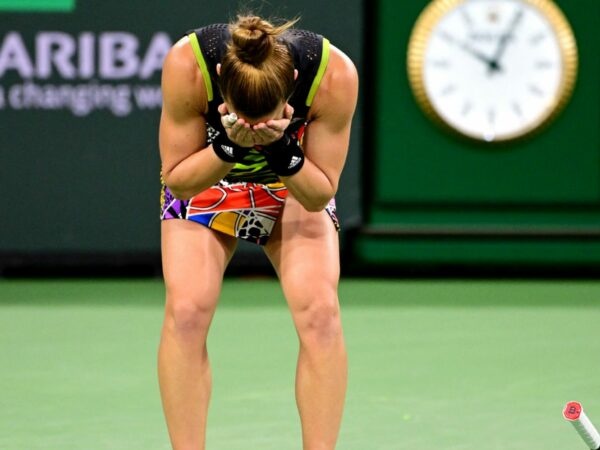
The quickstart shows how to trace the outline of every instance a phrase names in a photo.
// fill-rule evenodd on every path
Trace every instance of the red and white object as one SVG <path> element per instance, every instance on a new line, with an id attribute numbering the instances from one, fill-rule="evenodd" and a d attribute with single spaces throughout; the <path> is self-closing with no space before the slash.
<path id="1" fill-rule="evenodd" d="M 572 401 L 567 403 L 563 411 L 563 415 L 565 419 L 571 422 L 579 434 L 591 450 L 600 450 L 600 434 L 585 413 L 580 403 L 575 401 Z"/>

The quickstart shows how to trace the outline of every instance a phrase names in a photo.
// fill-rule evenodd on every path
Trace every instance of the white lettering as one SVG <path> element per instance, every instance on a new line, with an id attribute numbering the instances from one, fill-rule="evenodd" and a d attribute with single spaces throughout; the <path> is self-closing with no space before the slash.
<path id="1" fill-rule="evenodd" d="M 6 34 L 0 44 L 0 77 L 13 70 L 22 79 L 38 78 L 47 79 L 57 76 L 69 80 L 77 78 L 85 80 L 96 78 L 111 80 L 117 80 L 138 77 L 144 80 L 150 79 L 161 71 L 163 62 L 172 44 L 168 34 L 162 31 L 153 34 L 145 51 L 140 46 L 140 41 L 136 35 L 126 32 L 106 32 L 98 34 L 88 31 L 83 32 L 76 36 L 60 31 L 43 31 L 36 34 L 32 50 L 28 48 L 22 35 L 15 30 Z"/>
<path id="2" fill-rule="evenodd" d="M 4 75 L 7 70 L 16 70 L 21 78 L 30 78 L 33 76 L 34 70 L 32 62 L 29 56 L 20 34 L 16 32 L 9 32 L 6 36 L 0 49 L 0 78 Z"/>
<path id="3" fill-rule="evenodd" d="M 135 100 L 137 105 L 141 109 L 153 109 L 161 107 L 162 103 L 162 94 L 160 86 L 136 86 L 133 91 Z"/>
<path id="4" fill-rule="evenodd" d="M 83 117 L 98 111 L 104 111 L 118 117 L 124 117 L 137 110 L 155 111 L 162 107 L 162 94 L 160 85 L 149 81 L 142 85 L 140 81 L 154 79 L 160 73 L 164 59 L 173 44 L 166 32 L 157 32 L 150 36 L 147 47 L 142 48 L 138 36 L 128 32 L 115 31 L 99 33 L 89 31 L 73 34 L 60 31 L 41 31 L 32 36 L 25 36 L 17 31 L 10 31 L 0 36 L 0 110 L 63 110 L 70 111 L 74 116 Z M 56 84 L 38 83 L 33 79 L 56 81 Z"/>
<path id="5" fill-rule="evenodd" d="M 89 32 L 86 32 L 79 35 L 79 62 L 78 66 L 79 76 L 84 79 L 88 79 L 94 77 L 95 67 L 95 38 L 93 33 Z"/>
<path id="6" fill-rule="evenodd" d="M 76 70 L 74 65 L 72 59 L 76 52 L 76 44 L 73 37 L 63 32 L 45 32 L 38 34 L 36 40 L 36 74 L 38 78 L 45 79 L 49 78 L 52 74 L 53 67 L 55 67 L 60 75 L 66 79 L 73 79 L 76 75 Z"/>
<path id="7" fill-rule="evenodd" d="M 22 91 L 21 85 L 15 85 L 9 90 L 9 94 L 8 98 L 10 106 L 14 109 L 18 110 L 23 108 L 21 91 Z"/>
<path id="8" fill-rule="evenodd" d="M 129 115 L 133 109 L 131 97 L 131 87 L 125 84 L 115 85 L 93 83 L 76 85 L 38 85 L 31 82 L 12 86 L 9 91 L 9 105 L 16 110 L 29 110 L 33 109 L 50 110 L 68 109 L 76 116 L 86 116 L 96 110 L 108 110 L 114 115 L 120 117 Z"/>
<path id="9" fill-rule="evenodd" d="M 101 78 L 110 79 L 122 79 L 131 77 L 135 75 L 139 66 L 139 58 L 137 54 L 137 50 L 139 45 L 138 40 L 135 36 L 130 33 L 120 32 L 108 32 L 100 35 L 100 63 L 99 70 Z"/>
<path id="10" fill-rule="evenodd" d="M 165 33 L 156 33 L 153 37 L 150 43 L 142 63 L 139 74 L 141 79 L 148 79 L 157 71 L 161 71 L 163 62 L 172 44 L 169 36 Z"/>

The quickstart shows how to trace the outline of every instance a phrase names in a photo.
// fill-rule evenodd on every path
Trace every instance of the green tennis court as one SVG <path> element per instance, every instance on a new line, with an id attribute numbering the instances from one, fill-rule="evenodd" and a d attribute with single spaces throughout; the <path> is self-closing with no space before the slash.
<path id="1" fill-rule="evenodd" d="M 350 360 L 350 379 L 345 416 L 338 448 L 342 450 L 414 450 L 438 448 L 460 450 L 585 449 L 585 445 L 560 413 L 568 400 L 580 400 L 590 418 L 600 425 L 600 326 L 600 281 L 475 281 L 343 279 L 339 288 Z M 163 286 L 159 280 L 41 281 L 13 280 L 0 282 L 0 450 L 50 450 L 169 449 L 169 444 L 161 410 L 156 379 L 155 361 L 162 316 Z M 209 341 L 214 381 L 207 448 L 211 450 L 283 450 L 300 448 L 300 431 L 294 401 L 296 336 L 277 283 L 270 279 L 251 280 L 228 277 Z"/>

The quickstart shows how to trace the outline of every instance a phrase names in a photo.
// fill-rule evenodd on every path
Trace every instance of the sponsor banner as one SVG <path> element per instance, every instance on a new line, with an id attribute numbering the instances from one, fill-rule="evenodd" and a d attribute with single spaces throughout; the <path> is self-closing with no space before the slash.
<path id="1" fill-rule="evenodd" d="M 192 28 L 233 19 L 240 8 L 239 0 L 223 0 L 219 2 L 118 0 L 0 0 L 0 127 L 2 131 L 0 192 L 5 193 L 5 214 L 0 214 L 0 268 L 3 255 L 67 254 L 80 255 L 92 254 L 115 255 L 145 254 L 159 251 L 159 223 L 160 165 L 158 137 L 162 99 L 160 85 L 163 61 L 172 44 Z M 317 0 L 293 0 L 261 9 L 269 17 L 303 17 L 300 26 L 324 34 L 350 53 L 360 48 L 360 33 L 347 33 L 346 28 L 356 30 L 360 24 L 360 2 L 336 0 L 325 12 Z M 349 36 L 353 40 L 353 48 L 343 41 Z M 336 37 L 337 23 L 344 23 Z M 344 194 L 339 195 L 340 205 L 344 203 Z"/>
<path id="2" fill-rule="evenodd" d="M 62 31 L 38 31 L 29 36 L 14 30 L 3 34 L 0 39 L 0 110 L 66 110 L 78 117 L 87 116 L 96 111 L 104 110 L 118 117 L 125 117 L 137 110 L 151 110 L 160 108 L 162 101 L 159 81 L 162 62 L 173 42 L 167 32 L 157 31 L 143 37 L 127 31 L 103 31 L 97 32 L 85 31 L 75 34 Z"/>

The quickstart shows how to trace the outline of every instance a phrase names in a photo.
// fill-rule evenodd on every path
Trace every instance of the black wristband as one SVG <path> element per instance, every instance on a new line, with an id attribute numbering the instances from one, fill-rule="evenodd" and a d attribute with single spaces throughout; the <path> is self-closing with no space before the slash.
<path id="1" fill-rule="evenodd" d="M 284 176 L 290 176 L 298 172 L 302 167 L 304 163 L 304 154 L 296 138 L 284 133 L 283 137 L 277 141 L 267 146 L 263 147 L 265 158 L 269 166 L 277 175 Z"/>
<path id="2" fill-rule="evenodd" d="M 225 132 L 220 132 L 212 141 L 212 148 L 216 155 L 222 160 L 229 163 L 241 162 L 249 152 L 251 148 L 242 147 L 234 143 L 230 140 Z"/>

